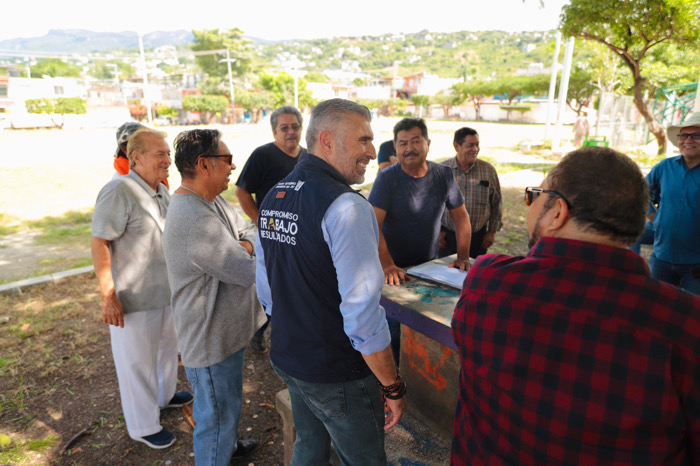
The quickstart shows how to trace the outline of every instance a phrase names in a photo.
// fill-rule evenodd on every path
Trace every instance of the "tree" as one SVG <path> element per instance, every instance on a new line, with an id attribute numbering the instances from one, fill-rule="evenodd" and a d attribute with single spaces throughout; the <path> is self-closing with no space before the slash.
<path id="1" fill-rule="evenodd" d="M 634 104 L 647 123 L 650 131 L 657 138 L 659 154 L 666 154 L 667 140 L 664 128 L 656 121 L 643 96 L 643 89 L 647 80 L 646 74 L 643 68 L 651 51 L 660 44 L 676 43 L 688 48 L 697 48 L 700 37 L 700 3 L 692 0 L 608 0 L 603 2 L 596 0 L 571 0 L 570 4 L 563 6 L 561 28 L 564 34 L 598 42 L 612 50 L 631 71 L 633 79 Z"/>
<path id="2" fill-rule="evenodd" d="M 40 59 L 37 64 L 32 66 L 31 69 L 32 76 L 68 77 L 79 77 L 81 69 L 76 66 L 67 63 L 59 59 L 53 58 L 47 58 L 45 59 Z"/>
<path id="3" fill-rule="evenodd" d="M 111 79 L 116 79 L 116 74 L 113 66 L 107 66 L 110 65 L 116 65 L 119 75 L 120 80 L 129 77 L 136 76 L 136 69 L 131 65 L 119 60 L 110 60 L 109 62 L 102 60 L 97 60 L 94 64 L 93 76 L 98 79 L 110 80 Z"/>
<path id="4" fill-rule="evenodd" d="M 531 76 L 507 76 L 491 82 L 491 89 L 493 93 L 499 95 L 508 102 L 506 108 L 508 121 L 510 117 L 511 110 L 527 111 L 523 107 L 513 108 L 513 101 L 527 95 L 537 95 L 547 93 L 549 86 L 550 77 L 545 74 L 539 74 Z"/>
<path id="5" fill-rule="evenodd" d="M 594 83 L 592 72 L 578 68 L 574 68 L 571 73 L 569 83 L 567 95 L 567 105 L 579 116 L 583 107 L 588 105 L 592 99 L 594 93 L 598 87 Z"/>
<path id="6" fill-rule="evenodd" d="M 202 123 L 207 124 L 209 123 L 213 114 L 223 112 L 227 110 L 229 103 L 228 99 L 225 97 L 217 95 L 187 95 L 182 100 L 183 109 L 188 111 L 199 112 Z"/>
<path id="7" fill-rule="evenodd" d="M 38 114 L 47 113 L 56 127 L 62 129 L 65 123 L 65 114 L 86 114 L 86 101 L 79 97 L 75 97 L 69 98 L 61 97 L 54 99 L 43 98 L 37 99 L 26 99 L 25 106 L 29 113 Z"/>
<path id="8" fill-rule="evenodd" d="M 481 105 L 486 97 L 494 95 L 492 81 L 471 81 L 473 82 L 459 83 L 452 86 L 452 90 L 458 103 L 462 103 L 469 99 L 470 99 L 475 109 L 475 117 L 477 121 L 481 121 Z"/>
<path id="9" fill-rule="evenodd" d="M 430 104 L 430 96 L 424 95 L 415 94 L 411 96 L 411 100 L 419 109 L 419 117 L 423 117 L 423 106 L 428 107 Z"/>
<path id="10" fill-rule="evenodd" d="M 194 51 L 229 50 L 230 58 L 235 60 L 231 65 L 232 75 L 243 76 L 250 68 L 252 56 L 250 41 L 242 36 L 243 31 L 237 28 L 232 28 L 220 33 L 219 29 L 205 30 L 193 30 L 194 40 L 190 47 Z M 215 77 L 222 81 L 227 77 L 228 73 L 227 63 L 219 61 L 226 58 L 226 52 L 221 52 L 216 54 L 198 55 L 196 59 L 200 69 L 211 77 Z"/>
<path id="11" fill-rule="evenodd" d="M 441 91 L 431 99 L 436 103 L 442 106 L 444 115 L 445 118 L 449 117 L 450 113 L 452 107 L 459 104 L 464 101 L 460 95 L 450 92 Z"/>
<path id="12" fill-rule="evenodd" d="M 326 83 L 331 82 L 331 79 L 326 75 L 322 73 L 315 71 L 309 71 L 304 77 L 305 81 L 307 82 L 322 83 Z"/>
<path id="13" fill-rule="evenodd" d="M 178 109 L 165 105 L 161 105 L 157 107 L 156 112 L 157 115 L 167 118 L 171 123 L 178 115 Z"/>
<path id="14" fill-rule="evenodd" d="M 257 89 L 255 90 L 235 89 L 236 97 L 236 104 L 251 112 L 251 120 L 254 124 L 261 120 L 263 110 L 272 108 L 274 105 L 274 96 L 270 91 Z"/>
<path id="15" fill-rule="evenodd" d="M 294 104 L 294 78 L 285 71 L 275 76 L 263 72 L 260 76 L 259 84 L 262 89 L 269 91 L 273 94 L 275 107 Z M 298 78 L 298 99 L 299 107 L 302 108 L 308 105 L 310 106 L 314 105 L 314 101 L 309 90 L 306 88 L 306 81 L 302 78 Z"/>

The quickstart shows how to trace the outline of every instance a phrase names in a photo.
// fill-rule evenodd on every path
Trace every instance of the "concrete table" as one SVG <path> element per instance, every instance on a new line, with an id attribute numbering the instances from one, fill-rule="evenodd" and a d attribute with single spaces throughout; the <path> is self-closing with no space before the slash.
<path id="1" fill-rule="evenodd" d="M 451 332 L 451 319 L 461 291 L 457 289 L 413 277 L 401 286 L 384 285 L 381 302 L 388 316 L 401 322 L 401 356 L 400 367 L 402 376 L 408 384 L 407 401 L 412 415 L 447 439 L 451 438 L 455 410 L 458 394 L 459 360 Z M 439 263 L 449 264 L 449 257 L 435 260 Z"/>

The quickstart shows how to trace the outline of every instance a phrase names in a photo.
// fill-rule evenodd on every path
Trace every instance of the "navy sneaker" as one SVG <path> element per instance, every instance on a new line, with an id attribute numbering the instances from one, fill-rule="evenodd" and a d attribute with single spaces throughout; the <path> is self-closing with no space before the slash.
<path id="1" fill-rule="evenodd" d="M 258 445 L 257 441 L 253 439 L 237 439 L 237 447 L 232 458 L 236 459 L 243 458 L 249 455 L 257 449 Z"/>
<path id="2" fill-rule="evenodd" d="M 178 408 L 187 405 L 191 404 L 193 401 L 193 395 L 188 392 L 177 392 L 173 397 L 168 404 L 160 409 L 174 408 Z"/>
<path id="3" fill-rule="evenodd" d="M 170 446 L 175 442 L 176 438 L 174 434 L 164 428 L 162 428 L 158 433 L 152 434 L 144 437 L 138 438 L 134 438 L 134 440 L 141 442 L 153 449 L 162 449 L 166 448 Z"/>

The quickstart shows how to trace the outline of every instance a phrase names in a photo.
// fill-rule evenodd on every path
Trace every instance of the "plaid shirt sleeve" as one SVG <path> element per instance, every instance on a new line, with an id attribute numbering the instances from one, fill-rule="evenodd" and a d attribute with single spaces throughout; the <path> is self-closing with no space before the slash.
<path id="1" fill-rule="evenodd" d="M 502 200 L 500 184 L 495 168 L 487 162 L 477 159 L 472 167 L 466 172 L 461 169 L 455 157 L 442 163 L 451 168 L 456 182 L 465 199 L 465 205 L 470 217 L 472 232 L 476 232 L 486 227 L 488 231 L 499 231 L 502 227 Z M 455 232 L 454 224 L 448 215 L 443 215 L 443 226 Z"/>
<path id="2" fill-rule="evenodd" d="M 628 250 L 564 239 L 543 238 L 524 259 L 490 254 L 480 257 L 470 271 L 451 324 L 461 363 L 459 396 L 452 449 L 452 464 L 687 464 L 700 459 L 700 298 L 650 278 L 644 261 Z"/>

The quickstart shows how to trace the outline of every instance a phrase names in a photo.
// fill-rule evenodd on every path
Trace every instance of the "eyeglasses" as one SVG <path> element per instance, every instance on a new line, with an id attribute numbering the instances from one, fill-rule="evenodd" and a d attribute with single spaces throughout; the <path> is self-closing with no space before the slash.
<path id="1" fill-rule="evenodd" d="M 289 131 L 290 129 L 294 132 L 296 132 L 300 131 L 301 127 L 301 125 L 296 124 L 288 125 L 284 124 L 286 125 L 282 125 L 278 126 L 278 128 L 281 132 L 285 133 Z"/>
<path id="2" fill-rule="evenodd" d="M 539 196 L 543 193 L 548 193 L 559 197 L 564 200 L 570 210 L 572 207 L 571 203 L 560 193 L 556 191 L 550 190 L 545 189 L 537 187 L 526 187 L 525 190 L 525 202 L 528 207 L 532 205 Z"/>
<path id="3" fill-rule="evenodd" d="M 226 158 L 225 162 L 229 165 L 233 164 L 232 163 L 232 154 L 223 154 L 219 155 L 203 155 L 199 157 L 208 158 Z"/>
<path id="4" fill-rule="evenodd" d="M 694 132 L 692 133 L 679 133 L 677 137 L 679 141 L 683 141 L 691 137 L 693 141 L 700 141 L 700 132 Z"/>

